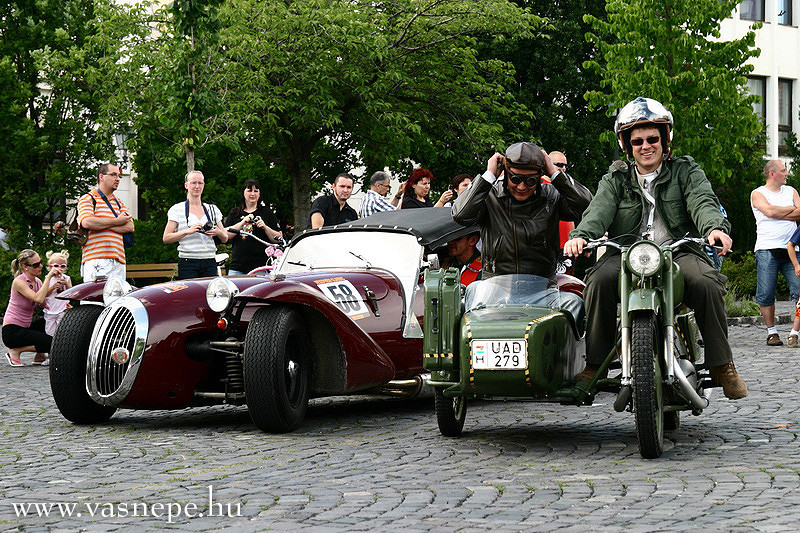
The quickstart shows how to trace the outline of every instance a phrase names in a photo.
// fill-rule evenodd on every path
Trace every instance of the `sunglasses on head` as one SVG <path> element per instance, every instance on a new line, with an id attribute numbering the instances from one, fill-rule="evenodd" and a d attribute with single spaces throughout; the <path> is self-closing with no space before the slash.
<path id="1" fill-rule="evenodd" d="M 507 172 L 509 176 L 510 181 L 516 185 L 518 185 L 524 181 L 528 187 L 534 187 L 539 181 L 539 174 L 528 175 L 516 174 L 508 170 Z"/>
<path id="2" fill-rule="evenodd" d="M 41 261 L 39 261 L 35 263 L 25 264 L 28 266 L 33 268 L 37 268 L 43 265 Z"/>
<path id="3" fill-rule="evenodd" d="M 648 144 L 652 145 L 656 145 L 660 140 L 660 136 L 650 136 L 645 138 L 634 138 L 630 140 L 631 146 L 642 146 L 646 140 Z"/>

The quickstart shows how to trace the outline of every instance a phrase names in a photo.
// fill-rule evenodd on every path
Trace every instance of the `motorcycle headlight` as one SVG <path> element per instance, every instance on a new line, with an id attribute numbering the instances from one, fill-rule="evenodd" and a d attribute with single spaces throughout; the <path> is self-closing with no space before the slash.
<path id="1" fill-rule="evenodd" d="M 634 274 L 641 276 L 648 276 L 658 271 L 661 266 L 662 260 L 662 255 L 658 246 L 651 242 L 647 241 L 643 241 L 632 246 L 628 253 L 628 263 L 631 270 Z"/>
<path id="2" fill-rule="evenodd" d="M 131 292 L 132 288 L 130 284 L 123 280 L 118 278 L 110 278 L 105 284 L 103 291 L 103 303 L 107 306 L 117 299 Z"/>
<path id="3" fill-rule="evenodd" d="M 217 277 L 208 284 L 206 292 L 206 298 L 209 308 L 216 312 L 222 312 L 228 307 L 233 297 L 239 292 L 237 286 L 229 279 L 222 277 Z"/>

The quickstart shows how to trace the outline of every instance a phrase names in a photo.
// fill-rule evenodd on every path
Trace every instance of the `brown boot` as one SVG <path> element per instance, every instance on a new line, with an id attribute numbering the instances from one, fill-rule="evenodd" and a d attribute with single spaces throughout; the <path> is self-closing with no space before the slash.
<path id="1" fill-rule="evenodd" d="M 748 395 L 748 390 L 745 382 L 739 375 L 736 370 L 733 362 L 728 363 L 710 368 L 711 375 L 718 384 L 722 386 L 724 395 L 728 398 L 733 400 L 743 398 Z"/>
<path id="2" fill-rule="evenodd" d="M 575 376 L 575 381 L 590 381 L 593 379 L 599 368 L 599 365 L 595 365 L 587 364 L 582 372 Z M 599 379 L 603 379 L 607 377 L 608 371 L 606 370 L 603 374 L 599 376 Z"/>

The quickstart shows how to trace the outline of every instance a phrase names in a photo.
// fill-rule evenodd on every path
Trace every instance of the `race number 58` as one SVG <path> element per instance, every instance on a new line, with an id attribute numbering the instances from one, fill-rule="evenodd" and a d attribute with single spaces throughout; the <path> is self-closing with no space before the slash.
<path id="1" fill-rule="evenodd" d="M 347 280 L 341 280 L 318 285 L 324 295 L 340 308 L 341 311 L 350 316 L 366 313 L 368 312 L 356 288 Z"/>

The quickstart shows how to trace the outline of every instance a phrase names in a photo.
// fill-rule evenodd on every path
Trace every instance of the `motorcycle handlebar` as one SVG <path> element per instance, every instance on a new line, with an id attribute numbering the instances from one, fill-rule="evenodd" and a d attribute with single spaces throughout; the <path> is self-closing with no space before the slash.
<path id="1" fill-rule="evenodd" d="M 586 242 L 588 243 L 584 246 L 584 250 L 589 250 L 604 246 L 609 246 L 618 250 L 623 251 L 630 247 L 630 245 L 623 245 L 607 238 L 602 238 L 600 239 L 593 239 Z M 674 250 L 678 248 L 684 244 L 689 242 L 697 244 L 702 247 L 709 245 L 705 239 L 686 236 L 672 243 L 664 245 L 664 247 Z M 722 250 L 722 247 L 713 246 L 716 250 Z"/>

